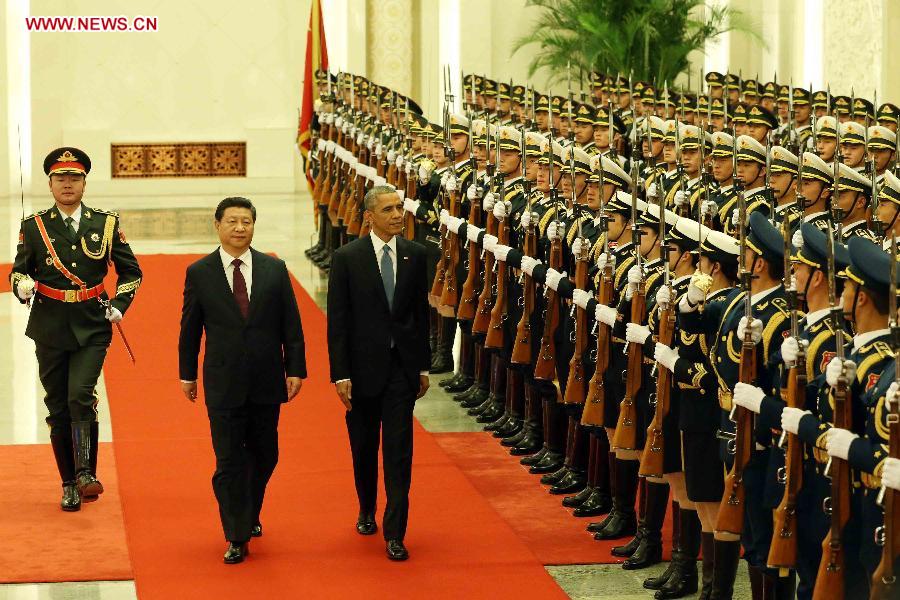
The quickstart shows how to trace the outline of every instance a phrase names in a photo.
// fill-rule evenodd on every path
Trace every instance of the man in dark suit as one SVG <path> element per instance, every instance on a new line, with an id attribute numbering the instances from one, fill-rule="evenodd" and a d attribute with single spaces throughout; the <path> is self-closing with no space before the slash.
<path id="1" fill-rule="evenodd" d="M 197 394 L 197 366 L 201 337 L 205 328 L 204 390 L 216 462 L 216 470 L 212 480 L 226 540 L 230 543 L 223 559 L 228 565 L 242 562 L 247 553 L 249 538 L 263 535 L 259 518 L 267 483 L 273 472 L 278 458 L 277 428 L 281 404 L 290 400 L 299 392 L 306 373 L 304 342 L 300 315 L 285 262 L 250 248 L 257 213 L 255 207 L 246 198 L 225 198 L 215 211 L 215 225 L 222 247 L 187 268 L 179 344 L 180 375 L 183 393 L 193 403 Z"/>
<path id="2" fill-rule="evenodd" d="M 383 465 L 387 502 L 383 523 L 387 554 L 391 560 L 405 560 L 409 555 L 403 543 L 407 525 L 412 459 L 414 403 L 428 390 L 430 359 L 425 248 L 399 236 L 403 222 L 403 203 L 392 187 L 375 186 L 365 195 L 365 217 L 372 232 L 340 248 L 333 256 L 329 280 L 327 308 L 329 353 L 331 378 L 345 407 L 360 512 L 356 527 L 359 534 L 372 536 L 377 530 L 375 516 L 377 495 L 379 434 L 383 429 Z"/>

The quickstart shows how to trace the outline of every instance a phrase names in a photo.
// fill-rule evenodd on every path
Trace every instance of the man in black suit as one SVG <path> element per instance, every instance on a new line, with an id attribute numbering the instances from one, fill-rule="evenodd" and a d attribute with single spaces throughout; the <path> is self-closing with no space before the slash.
<path id="1" fill-rule="evenodd" d="M 365 195 L 365 217 L 372 232 L 340 248 L 333 256 L 329 280 L 327 307 L 329 360 L 332 380 L 345 407 L 360 512 L 356 527 L 359 534 L 372 536 L 377 530 L 375 516 L 377 495 L 379 434 L 383 429 L 383 465 L 387 502 L 383 523 L 387 554 L 391 560 L 405 560 L 409 555 L 403 543 L 407 525 L 412 459 L 414 403 L 428 390 L 430 359 L 425 248 L 399 236 L 403 222 L 403 203 L 392 187 L 375 186 Z"/>
<path id="2" fill-rule="evenodd" d="M 248 199 L 225 198 L 216 209 L 214 222 L 222 245 L 216 251 L 189 266 L 186 274 L 179 346 L 179 366 L 183 393 L 193 403 L 197 395 L 197 365 L 202 333 L 205 328 L 204 391 L 217 467 L 212 482 L 228 547 L 223 559 L 228 565 L 242 562 L 247 553 L 249 538 L 263 535 L 259 518 L 267 483 L 273 472 L 278 458 L 277 428 L 281 404 L 296 396 L 306 375 L 304 341 L 300 316 L 285 262 L 250 248 L 257 211 Z"/>

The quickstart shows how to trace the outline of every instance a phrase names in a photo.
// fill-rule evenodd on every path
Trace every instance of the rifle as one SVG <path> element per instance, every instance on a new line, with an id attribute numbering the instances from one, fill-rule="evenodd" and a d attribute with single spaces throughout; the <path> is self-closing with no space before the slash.
<path id="1" fill-rule="evenodd" d="M 585 309 L 573 305 L 571 309 L 575 312 L 574 351 L 569 363 L 569 369 L 564 400 L 566 404 L 584 404 L 586 395 L 584 366 L 582 361 L 584 353 L 587 347 L 587 321 Z M 578 230 L 578 238 L 581 242 L 581 251 L 576 258 L 575 275 L 575 287 L 582 290 L 586 288 L 588 279 L 589 242 L 583 235 L 580 209 L 575 203 L 574 166 L 574 152 L 571 148 L 570 153 L 573 177 L 572 194 L 572 199 Z"/>
<path id="2" fill-rule="evenodd" d="M 675 139 L 676 161 L 676 169 L 678 178 L 679 188 L 684 194 L 686 198 L 684 203 L 679 208 L 679 216 L 690 217 L 690 199 L 688 195 L 683 157 L 681 131 L 682 127 L 681 122 L 676 121 L 675 125 L 676 141 Z"/>
<path id="3" fill-rule="evenodd" d="M 463 288 L 457 312 L 457 318 L 463 320 L 473 320 L 476 315 L 478 295 L 476 285 L 480 277 L 482 264 L 481 259 L 481 251 L 477 245 L 470 242 L 468 246 L 467 275 Z M 482 223 L 482 206 L 477 198 L 470 202 L 470 210 L 467 223 L 478 228 Z M 472 172 L 477 174 L 477 164 L 472 154 L 470 157 Z M 469 115 L 469 140 L 471 145 L 473 138 L 471 115 Z M 471 185 L 476 186 L 478 182 L 474 181 Z"/>
<path id="4" fill-rule="evenodd" d="M 594 321 L 597 331 L 597 346 L 595 352 L 595 371 L 589 383 L 587 395 L 581 421 L 584 426 L 603 426 L 606 399 L 604 378 L 609 365 L 611 328 L 606 324 Z M 603 197 L 603 167 L 601 158 L 598 164 L 601 186 L 600 197 L 601 201 L 599 230 L 603 241 L 602 251 L 607 255 L 607 261 L 600 275 L 597 296 L 597 301 L 602 304 L 608 305 L 612 302 L 614 285 L 612 261 L 609 254 L 609 247 L 608 230 L 609 218 L 605 210 L 605 203 Z"/>
<path id="5" fill-rule="evenodd" d="M 725 479 L 725 488 L 717 519 L 716 530 L 740 535 L 743 530 L 745 493 L 743 472 L 749 460 L 753 447 L 753 414 L 746 408 L 733 404 L 729 416 L 734 425 L 734 433 L 723 433 L 719 436 L 726 438 L 728 451 L 734 456 L 732 467 Z M 736 177 L 735 184 L 739 206 L 740 230 L 740 244 L 739 267 L 744 297 L 744 313 L 748 323 L 742 345 L 739 370 L 739 382 L 752 383 L 756 378 L 756 347 L 752 340 L 752 331 L 750 325 L 752 318 L 751 283 L 752 273 L 747 270 L 746 251 L 747 207 L 742 183 Z M 737 158 L 736 141 L 733 150 L 733 161 Z"/>
<path id="6" fill-rule="evenodd" d="M 555 336 L 559 323 L 560 300 L 558 294 L 549 286 L 545 286 L 544 291 L 545 298 L 544 323 L 539 352 L 534 371 L 534 378 L 553 382 L 557 377 Z M 553 181 L 553 172 L 554 166 L 552 145 L 554 140 L 551 136 L 548 146 L 548 152 L 550 173 L 551 201 L 554 206 L 554 222 L 557 229 L 563 226 L 559 216 L 559 201 L 557 187 L 559 178 Z M 561 239 L 563 234 L 559 234 L 551 243 L 549 255 L 549 267 L 558 270 L 562 267 L 563 260 Z M 552 107 L 550 115 L 552 120 Z"/>
<path id="7" fill-rule="evenodd" d="M 490 315 L 489 326 L 485 342 L 485 348 L 502 349 L 504 345 L 504 323 L 508 317 L 507 310 L 507 283 L 508 271 L 505 261 L 495 260 L 494 265 L 496 282 L 492 291 L 495 297 Z M 506 203 L 504 178 L 507 175 L 500 170 L 500 128 L 498 127 L 496 137 L 496 178 L 498 182 L 498 195 L 495 202 Z M 498 245 L 508 245 L 509 239 L 509 226 L 505 219 L 498 219 L 497 226 Z M 524 162 L 524 155 L 521 160 Z"/>
<path id="8" fill-rule="evenodd" d="M 477 302 L 477 309 L 473 324 L 473 333 L 487 334 L 489 329 L 492 306 L 492 299 L 494 284 L 494 272 L 495 258 L 492 252 L 487 252 L 482 249 L 482 260 L 484 268 L 483 286 Z M 497 165 L 491 163 L 490 140 L 490 116 L 486 113 L 486 132 L 487 155 L 485 167 L 489 180 L 493 179 Z M 486 213 L 485 235 L 497 235 L 497 222 L 492 211 Z"/>
<path id="9" fill-rule="evenodd" d="M 399 128 L 399 123 L 397 123 L 397 93 L 392 91 L 390 111 L 391 116 L 390 131 L 387 145 L 384 149 L 384 154 L 387 158 L 388 150 L 393 147 L 396 133 Z M 386 171 L 385 178 L 388 183 L 398 188 L 396 161 L 387 162 L 386 158 Z"/>
<path id="10" fill-rule="evenodd" d="M 531 318 L 534 311 L 535 282 L 526 272 L 522 271 L 520 275 L 520 283 L 524 287 L 520 303 L 523 309 L 522 314 L 517 324 L 516 334 L 510 361 L 513 364 L 530 365 L 532 360 Z M 523 254 L 533 258 L 537 252 L 536 221 L 538 217 L 533 210 L 533 201 L 531 195 L 531 185 L 527 175 L 526 137 L 523 132 L 521 148 L 524 192 L 526 197 L 527 203 L 526 211 L 530 217 L 529 225 L 524 229 Z M 533 127 L 534 122 L 533 117 L 531 122 Z"/>
<path id="11" fill-rule="evenodd" d="M 402 189 L 406 198 L 415 199 L 417 192 L 417 178 L 418 174 L 416 172 L 408 173 L 405 168 L 400 170 L 398 177 L 398 189 Z M 406 213 L 404 219 L 404 230 L 406 239 L 411 240 L 415 239 L 415 215 L 411 213 Z M 405 139 L 409 139 L 409 132 L 411 125 L 409 111 L 409 101 L 407 97 L 405 104 L 405 120 L 407 135 Z M 411 161 L 412 157 L 412 144 L 408 143 L 409 148 L 405 152 L 407 161 Z M 426 156 L 424 160 L 429 159 Z"/>
<path id="12" fill-rule="evenodd" d="M 844 576 L 843 529 L 849 519 L 851 483 L 849 465 L 847 461 L 830 457 L 825 469 L 825 474 L 831 478 L 831 495 L 823 501 L 823 507 L 831 518 L 830 530 L 822 544 L 823 552 L 820 563 L 813 596 L 814 600 L 824 600 L 828 599 L 841 600 L 844 596 Z M 841 334 L 843 330 L 842 309 L 835 301 L 834 237 L 831 232 L 831 224 L 827 223 L 825 232 L 827 236 L 829 300 L 836 339 L 836 357 L 843 363 L 845 356 L 843 340 Z M 837 428 L 850 429 L 852 421 L 852 410 L 847 378 L 843 369 L 832 392 L 833 402 L 833 426 Z"/>
<path id="13" fill-rule="evenodd" d="M 448 231 L 447 235 L 448 239 L 445 271 L 444 278 L 444 285 L 440 296 L 439 311 L 444 317 L 453 317 L 458 304 L 459 292 L 456 271 L 459 261 L 459 236 Z M 445 80 L 448 84 L 445 99 L 445 120 L 447 127 L 445 135 L 449 136 L 449 112 L 454 102 L 453 92 L 449 66 L 447 66 Z M 448 211 L 451 216 L 458 217 L 460 202 L 460 190 L 461 182 L 457 180 L 457 189 L 450 193 L 450 203 Z M 450 146 L 451 167 L 454 178 L 456 178 L 455 159 L 455 151 Z"/>
<path id="14" fill-rule="evenodd" d="M 670 410 L 670 396 L 673 383 L 672 372 L 667 369 L 657 369 L 657 378 L 655 392 L 655 408 L 654 415 L 647 429 L 647 438 L 640 459 L 639 475 L 645 477 L 662 477 L 664 473 L 664 456 L 665 448 L 663 423 Z M 659 332 L 657 338 L 659 342 L 671 347 L 675 328 L 675 316 L 671 302 L 659 305 Z M 674 294 L 672 287 L 668 258 L 669 250 L 665 235 L 665 210 L 660 206 L 660 228 L 659 235 L 664 272 L 664 285 L 669 288 L 670 296 Z"/>
<path id="15" fill-rule="evenodd" d="M 626 345 L 627 357 L 627 368 L 625 374 L 625 393 L 620 405 L 620 410 L 611 446 L 615 449 L 634 450 L 637 445 L 637 430 L 634 417 L 635 409 L 634 403 L 641 387 L 643 374 L 643 353 L 641 345 L 633 342 Z M 635 264 L 641 271 L 641 280 L 638 284 L 631 301 L 631 322 L 642 323 L 646 321 L 646 302 L 643 278 L 642 258 L 640 250 L 640 242 L 641 234 L 637 219 L 636 193 L 632 196 L 631 217 L 632 241 L 634 248 Z M 638 182 L 637 160 L 632 160 L 632 182 Z M 660 219 L 665 220 L 665 210 L 660 202 Z"/>
<path id="16" fill-rule="evenodd" d="M 895 506 L 899 507 L 897 492 L 882 486 L 877 497 L 878 504 L 882 506 L 884 514 L 883 525 L 875 530 L 876 543 L 882 547 L 882 558 L 873 576 L 870 600 L 886 600 L 896 597 L 897 589 L 896 577 L 894 573 L 894 563 L 900 550 L 900 511 L 893 511 Z M 894 352 L 895 380 L 900 382 L 900 329 L 897 319 L 897 249 L 896 236 L 892 234 L 891 243 L 892 271 L 891 275 L 889 304 L 890 308 L 890 325 Z M 889 457 L 900 458 L 900 406 L 886 397 L 887 422 L 889 431 Z"/>
<path id="17" fill-rule="evenodd" d="M 778 470 L 778 480 L 785 485 L 784 495 L 774 514 L 773 536 L 767 561 L 768 567 L 786 570 L 795 568 L 797 557 L 797 498 L 803 482 L 803 452 L 802 443 L 796 435 L 788 434 L 785 430 L 780 437 L 778 447 L 783 447 L 786 440 L 785 466 Z M 802 408 L 807 384 L 805 347 L 800 343 L 796 361 L 789 369 L 786 389 L 781 392 L 789 408 Z M 786 217 L 782 223 L 785 256 L 784 261 L 786 280 L 790 282 L 787 295 L 790 313 L 791 336 L 799 340 L 799 298 L 795 283 L 793 282 L 791 254 L 791 230 Z"/>

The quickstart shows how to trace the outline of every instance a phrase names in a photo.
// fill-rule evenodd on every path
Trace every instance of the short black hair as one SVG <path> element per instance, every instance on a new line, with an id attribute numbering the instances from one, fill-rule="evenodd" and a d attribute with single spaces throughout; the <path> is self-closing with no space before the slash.
<path id="1" fill-rule="evenodd" d="M 251 211 L 252 218 L 255 223 L 256 219 L 256 208 L 249 199 L 242 197 L 227 197 L 220 202 L 217 207 L 215 213 L 215 221 L 221 221 L 225 211 L 228 208 L 234 207 L 248 209 Z"/>

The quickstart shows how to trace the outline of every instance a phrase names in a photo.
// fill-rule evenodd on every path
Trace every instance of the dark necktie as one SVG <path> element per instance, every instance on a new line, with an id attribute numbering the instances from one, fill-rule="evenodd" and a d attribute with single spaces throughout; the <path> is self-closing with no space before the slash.
<path id="1" fill-rule="evenodd" d="M 393 304 L 393 300 L 395 283 L 394 279 L 393 262 L 390 252 L 391 248 L 387 245 L 383 245 L 383 254 L 380 263 L 381 276 L 383 281 L 384 288 L 389 305 L 392 309 Z"/>
<path id="2" fill-rule="evenodd" d="M 77 238 L 77 232 L 74 227 L 74 220 L 72 217 L 68 217 L 64 220 L 69 234 L 73 240 Z"/>
<path id="3" fill-rule="evenodd" d="M 240 259 L 235 259 L 231 262 L 234 267 L 233 282 L 233 293 L 241 313 L 245 319 L 248 315 L 249 309 L 249 299 L 246 281 L 240 269 L 242 262 Z"/>

